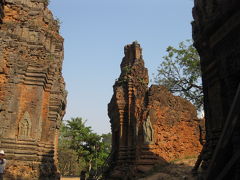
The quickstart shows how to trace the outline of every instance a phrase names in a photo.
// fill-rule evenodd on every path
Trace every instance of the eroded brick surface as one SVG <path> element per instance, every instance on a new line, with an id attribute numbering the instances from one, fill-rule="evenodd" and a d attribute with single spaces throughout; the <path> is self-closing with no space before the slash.
<path id="1" fill-rule="evenodd" d="M 47 8 L 47 1 L 43 0 L 5 0 L 5 4 L 1 0 L 0 7 L 0 19 L 2 19 L 0 26 L 0 125 L 0 149 L 5 150 L 8 161 L 7 173 L 6 175 L 12 178 L 22 178 L 37 179 L 41 177 L 46 179 L 48 177 L 57 178 L 58 174 L 56 166 L 57 160 L 57 144 L 59 125 L 65 112 L 66 97 L 65 84 L 61 73 L 63 57 L 63 39 L 59 34 L 59 24 L 53 17 L 52 13 Z"/>

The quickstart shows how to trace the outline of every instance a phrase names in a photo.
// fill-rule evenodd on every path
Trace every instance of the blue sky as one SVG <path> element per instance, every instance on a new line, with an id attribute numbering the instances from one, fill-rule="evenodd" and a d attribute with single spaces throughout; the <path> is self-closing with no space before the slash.
<path id="1" fill-rule="evenodd" d="M 61 34 L 65 40 L 64 47 L 65 51 L 65 55 L 63 67 L 63 75 L 65 79 L 68 96 L 67 110 L 64 119 L 69 119 L 72 117 L 81 117 L 87 120 L 87 125 L 91 126 L 94 131 L 100 134 L 110 132 L 110 125 L 107 113 L 107 106 L 113 93 L 112 87 L 120 72 L 120 64 L 124 54 L 123 47 L 127 44 L 131 43 L 136 40 L 140 43 L 143 49 L 143 57 L 145 61 L 145 65 L 148 69 L 150 78 L 152 79 L 152 74 L 156 72 L 162 58 L 165 54 L 166 47 L 170 45 L 175 46 L 182 41 L 191 38 L 191 24 L 192 18 L 191 11 L 193 4 L 193 0 L 51 0 L 49 8 L 52 10 L 55 17 L 60 19 L 61 23 Z"/>

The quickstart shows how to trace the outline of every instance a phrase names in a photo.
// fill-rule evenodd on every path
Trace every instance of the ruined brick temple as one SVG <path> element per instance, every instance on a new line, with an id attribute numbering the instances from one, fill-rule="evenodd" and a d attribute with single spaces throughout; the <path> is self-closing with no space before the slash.
<path id="1" fill-rule="evenodd" d="M 206 143 L 203 149 L 202 160 L 203 160 L 202 167 L 204 170 L 204 178 L 208 180 L 234 179 L 240 179 L 240 118 L 239 114 L 240 100 L 240 85 L 239 87 L 240 79 L 240 0 L 195 0 L 195 5 L 193 11 L 194 22 L 193 23 L 193 37 L 195 42 L 195 46 L 200 54 L 203 81 L 204 101 L 204 105 L 206 120 L 206 139 Z"/>
<path id="2" fill-rule="evenodd" d="M 6 174 L 11 179 L 58 179 L 59 175 L 56 167 L 57 161 L 57 147 L 59 126 L 65 112 L 66 96 L 64 80 L 61 73 L 63 57 L 63 39 L 59 34 L 59 24 L 53 17 L 52 13 L 47 9 L 48 0 L 0 0 L 0 148 L 5 151 L 8 164 Z"/>
<path id="3" fill-rule="evenodd" d="M 133 179 L 136 175 L 147 171 L 156 164 L 164 164 L 171 160 L 183 158 L 189 156 L 196 156 L 202 147 L 199 143 L 199 131 L 198 126 L 199 120 L 197 119 L 195 107 L 186 100 L 180 97 L 173 96 L 164 86 L 152 85 L 149 89 L 148 85 L 149 81 L 147 69 L 144 66 L 144 62 L 142 56 L 142 50 L 140 46 L 136 41 L 131 44 L 124 47 L 125 56 L 122 61 L 121 66 L 121 72 L 120 76 L 116 81 L 113 87 L 114 93 L 111 101 L 108 106 L 108 114 L 110 119 L 112 131 L 112 154 L 109 173 L 105 179 L 119 179 L 128 177 Z"/>

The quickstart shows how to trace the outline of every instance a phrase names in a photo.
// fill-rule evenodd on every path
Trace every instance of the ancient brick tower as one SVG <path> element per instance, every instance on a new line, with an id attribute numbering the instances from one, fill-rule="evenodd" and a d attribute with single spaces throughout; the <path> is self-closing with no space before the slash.
<path id="1" fill-rule="evenodd" d="M 206 179 L 210 180 L 233 179 L 240 179 L 240 163 L 239 159 L 240 145 L 240 113 L 240 58 L 240 0 L 195 0 L 193 11 L 194 22 L 193 23 L 193 36 L 195 44 L 201 58 L 202 77 L 203 81 L 204 103 L 207 135 L 202 157 L 203 163 L 203 169 L 206 170 Z"/>
<path id="2" fill-rule="evenodd" d="M 16 178 L 29 179 L 58 179 L 58 174 L 56 166 L 57 160 L 57 149 L 59 125 L 65 112 L 66 100 L 65 84 L 61 73 L 63 57 L 63 39 L 59 34 L 59 25 L 57 21 L 53 19 L 53 15 L 47 8 L 48 0 L 0 0 L 0 99 L 0 148 L 6 152 L 6 156 L 8 160 L 7 175 L 12 179 Z"/>
<path id="3" fill-rule="evenodd" d="M 147 70 L 144 66 L 144 62 L 142 56 L 142 50 L 140 46 L 136 41 L 124 47 L 125 56 L 122 61 L 121 66 L 121 72 L 120 76 L 116 81 L 113 87 L 114 94 L 108 106 L 108 114 L 110 119 L 112 130 L 112 156 L 109 171 L 105 179 L 123 179 L 127 177 L 132 178 L 139 174 L 148 170 L 156 163 L 164 164 L 173 159 L 180 159 L 189 156 L 193 156 L 199 153 L 201 146 L 199 142 L 198 120 L 196 116 L 196 111 L 193 105 L 187 101 L 179 97 L 175 97 L 162 86 L 152 85 L 149 89 L 148 86 L 149 79 Z"/>

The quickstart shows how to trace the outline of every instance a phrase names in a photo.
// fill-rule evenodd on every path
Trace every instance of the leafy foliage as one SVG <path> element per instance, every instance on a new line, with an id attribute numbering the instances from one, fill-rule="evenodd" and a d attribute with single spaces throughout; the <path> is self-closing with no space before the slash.
<path id="1" fill-rule="evenodd" d="M 112 134 L 110 133 L 106 134 L 102 134 L 102 142 L 104 143 L 105 147 L 108 151 L 109 153 L 111 150 L 112 138 Z"/>
<path id="2" fill-rule="evenodd" d="M 171 92 L 188 100 L 192 102 L 196 106 L 198 110 L 201 110 L 203 103 L 203 96 L 201 76 L 200 63 L 200 58 L 196 50 L 193 45 L 191 40 L 189 40 L 180 43 L 178 48 L 173 48 L 175 47 L 169 46 L 166 50 L 168 54 L 164 56 L 162 62 L 158 68 L 158 73 L 154 79 L 155 83 L 162 85 L 168 88 Z"/>
<path id="3" fill-rule="evenodd" d="M 96 172 L 98 168 L 102 166 L 111 150 L 109 142 L 105 140 L 112 134 L 104 134 L 101 136 L 95 133 L 93 133 L 91 127 L 85 125 L 86 121 L 83 121 L 82 118 L 77 117 L 67 121 L 65 124 L 62 124 L 61 133 L 59 140 L 59 157 L 63 157 L 63 159 L 67 157 L 69 158 L 69 161 L 75 161 L 76 165 L 72 166 L 72 169 L 78 169 L 78 175 L 80 171 L 83 170 L 87 171 L 88 173 L 93 171 Z M 61 161 L 66 162 L 60 159 L 59 160 L 59 166 L 62 173 L 68 170 L 68 175 L 72 175 L 72 171 L 76 172 L 77 171 L 67 169 L 68 166 L 64 164 L 61 164 Z M 67 153 L 74 152 L 70 155 L 63 155 Z"/>

